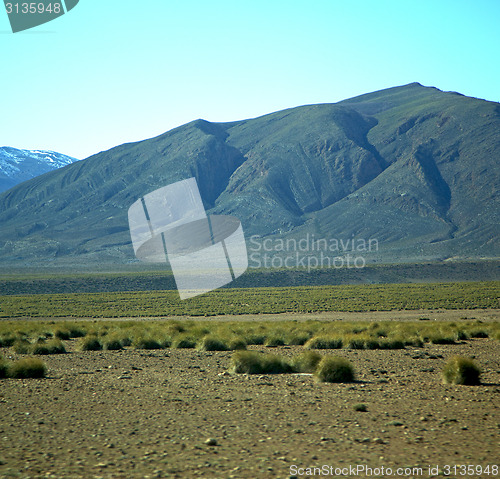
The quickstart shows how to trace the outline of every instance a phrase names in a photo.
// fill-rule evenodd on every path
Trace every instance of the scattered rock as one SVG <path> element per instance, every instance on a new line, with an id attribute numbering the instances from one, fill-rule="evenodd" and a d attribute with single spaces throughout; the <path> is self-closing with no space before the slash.
<path id="1" fill-rule="evenodd" d="M 399 421 L 395 420 L 391 421 L 387 423 L 386 424 L 386 425 L 395 426 L 403 426 L 403 423 Z"/>
<path id="2" fill-rule="evenodd" d="M 205 444 L 209 446 L 217 446 L 217 440 L 214 438 L 209 438 L 205 440 Z"/>

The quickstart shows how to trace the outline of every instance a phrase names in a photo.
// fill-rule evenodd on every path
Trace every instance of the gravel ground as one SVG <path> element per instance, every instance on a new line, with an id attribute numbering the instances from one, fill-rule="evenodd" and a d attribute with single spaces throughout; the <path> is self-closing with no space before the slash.
<path id="1" fill-rule="evenodd" d="M 319 477 L 295 472 L 295 467 L 367 465 L 372 468 L 391 467 L 394 475 L 397 467 L 423 467 L 423 475 L 412 473 L 404 477 L 437 477 L 428 473 L 428 467 L 469 464 L 486 466 L 500 462 L 500 342 L 488 339 L 475 339 L 455 345 L 436 345 L 392 351 L 323 351 L 350 358 L 357 372 L 357 382 L 349 384 L 319 384 L 309 375 L 234 375 L 228 373 L 231 353 L 188 350 L 75 352 L 73 341 L 67 341 L 68 354 L 43 357 L 49 369 L 46 379 L 0 379 L 0 477 L 5 478 L 253 478 Z M 440 372 L 447 358 L 456 354 L 472 356 L 483 369 L 482 386 L 442 385 Z M 302 347 L 278 347 L 271 352 L 288 356 L 298 354 Z M 354 404 L 366 404 L 367 412 L 354 411 Z M 458 475 L 449 477 L 496 477 L 491 475 Z M 16 358 L 9 349 L 0 351 L 6 357 Z"/>

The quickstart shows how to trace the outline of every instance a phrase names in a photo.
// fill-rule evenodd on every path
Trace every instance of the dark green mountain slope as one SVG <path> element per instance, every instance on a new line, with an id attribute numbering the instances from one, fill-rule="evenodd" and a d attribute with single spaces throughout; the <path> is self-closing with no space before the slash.
<path id="1" fill-rule="evenodd" d="M 197 120 L 155 138 L 132 144 L 126 144 L 26 182 L 0 196 L 0 260 L 40 262 L 57 259 L 81 262 L 107 261 L 126 262 L 134 260 L 127 223 L 127 208 L 140 197 L 155 189 L 185 178 L 196 176 L 205 205 L 213 213 L 232 214 L 241 220 L 247 238 L 253 235 L 277 238 L 301 238 L 310 233 L 320 238 L 378 238 L 379 244 L 378 257 L 386 262 L 430 258 L 499 256 L 499 207 L 500 105 L 412 84 L 361 96 L 335 104 L 312 105 L 286 110 L 250 120 L 221 124 Z"/>

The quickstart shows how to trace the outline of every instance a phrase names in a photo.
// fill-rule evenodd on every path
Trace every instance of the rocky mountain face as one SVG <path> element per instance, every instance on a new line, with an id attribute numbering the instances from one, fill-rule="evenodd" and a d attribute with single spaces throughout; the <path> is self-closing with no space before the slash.
<path id="1" fill-rule="evenodd" d="M 23 183 L 0 195 L 0 261 L 17 261 L 132 262 L 134 258 L 127 221 L 127 209 L 137 199 L 158 188 L 192 176 L 196 177 L 208 213 L 233 215 L 241 220 L 247 240 L 275 245 L 277 240 L 299 241 L 306 237 L 328 241 L 377 239 L 378 247 L 372 258 L 383 262 L 395 262 L 431 259 L 499 257 L 500 104 L 471 98 L 414 83 L 365 95 L 333 104 L 308 105 L 274 113 L 253 119 L 228 123 L 213 123 L 197 120 L 152 139 L 120 146 Z"/>

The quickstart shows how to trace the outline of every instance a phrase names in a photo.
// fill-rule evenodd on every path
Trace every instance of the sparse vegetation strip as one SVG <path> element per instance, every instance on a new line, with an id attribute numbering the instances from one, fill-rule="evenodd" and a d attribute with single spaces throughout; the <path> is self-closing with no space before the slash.
<path id="1" fill-rule="evenodd" d="M 450 322 L 418 321 L 348 321 L 320 321 L 316 320 L 302 321 L 260 321 L 254 322 L 224 321 L 203 321 L 181 320 L 138 321 L 76 321 L 60 322 L 52 321 L 8 320 L 0 322 L 0 347 L 7 348 L 18 354 L 33 354 L 42 355 L 66 353 L 67 341 L 74 341 L 76 350 L 85 351 L 118 350 L 127 348 L 140 349 L 197 349 L 201 351 L 223 351 L 244 350 L 253 345 L 264 345 L 270 349 L 282 346 L 302 346 L 304 353 L 294 360 L 305 365 L 315 364 L 322 350 L 347 349 L 404 349 L 408 347 L 417 348 L 429 344 L 454 344 L 466 341 L 488 338 L 495 340 L 500 340 L 500 323 L 469 320 Z M 58 339 L 62 336 L 68 339 Z M 303 366 L 307 369 L 313 366 Z"/>
<path id="2" fill-rule="evenodd" d="M 64 294 L 8 295 L 0 296 L 0 319 L 29 317 L 34 318 L 52 317 L 99 318 L 180 316 L 198 316 L 262 314 L 300 313 L 335 311 L 351 312 L 430 309 L 460 309 L 499 308 L 500 281 L 482 282 L 407 284 L 323 286 L 273 288 L 220 289 L 182 302 L 176 291 L 154 291 Z"/>

